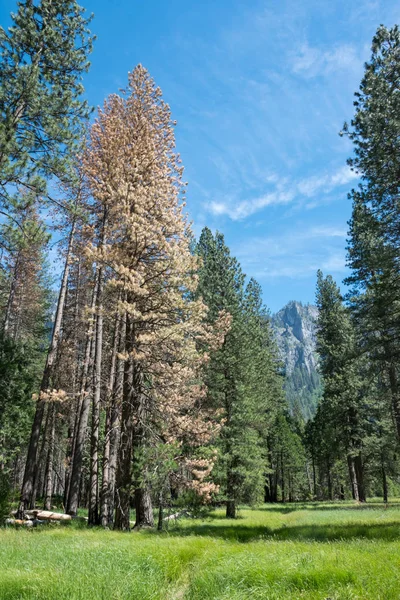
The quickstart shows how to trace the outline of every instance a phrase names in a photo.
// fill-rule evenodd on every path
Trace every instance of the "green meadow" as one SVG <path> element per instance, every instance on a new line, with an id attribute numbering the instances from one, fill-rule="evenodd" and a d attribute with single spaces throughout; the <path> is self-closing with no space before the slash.
<path id="1" fill-rule="evenodd" d="M 203 520 L 186 519 L 169 526 L 169 532 L 159 533 L 148 531 L 123 533 L 71 526 L 51 526 L 28 530 L 4 529 L 0 531 L 0 600 L 33 599 L 48 600 L 69 599 L 202 600 L 207 599 L 224 600 L 263 599 L 387 600 L 400 598 L 400 505 L 394 504 L 387 508 L 377 502 L 365 505 L 315 503 L 291 505 L 265 505 L 256 509 L 241 508 L 238 520 L 228 522 L 218 510 Z"/>

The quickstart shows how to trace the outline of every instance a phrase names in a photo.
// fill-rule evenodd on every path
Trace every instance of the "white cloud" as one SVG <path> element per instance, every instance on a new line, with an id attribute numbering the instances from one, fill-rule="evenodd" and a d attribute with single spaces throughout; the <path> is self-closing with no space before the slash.
<path id="1" fill-rule="evenodd" d="M 259 280 L 284 278 L 299 279 L 310 277 L 315 275 L 318 269 L 322 269 L 325 273 L 342 274 L 346 271 L 345 258 L 345 252 L 343 248 L 343 240 L 346 236 L 346 230 L 337 226 L 318 225 L 308 228 L 303 228 L 300 223 L 295 226 L 281 233 L 263 238 L 255 238 L 234 249 L 234 253 L 240 261 L 245 272 L 250 272 Z"/>
<path id="2" fill-rule="evenodd" d="M 320 227 L 315 227 L 310 230 L 308 237 L 316 237 L 333 238 L 337 237 L 342 238 L 346 238 L 348 232 L 344 228 L 334 227 L 318 226 Z"/>
<path id="3" fill-rule="evenodd" d="M 292 183 L 287 180 L 279 180 L 277 176 L 269 176 L 269 182 L 275 186 L 275 189 L 270 192 L 251 200 L 247 200 L 236 203 L 233 198 L 228 198 L 221 201 L 213 201 L 207 204 L 207 210 L 216 216 L 228 215 L 234 221 L 243 219 L 259 211 L 268 206 L 289 204 L 294 200 L 303 197 L 311 198 L 317 194 L 327 194 L 337 187 L 346 185 L 358 177 L 348 166 L 344 166 L 331 175 L 325 174 L 314 176 Z M 308 206 L 310 209 L 310 202 Z"/>
<path id="4" fill-rule="evenodd" d="M 347 166 L 342 167 L 332 175 L 325 175 L 313 176 L 300 181 L 297 185 L 298 192 L 307 197 L 313 197 L 318 191 L 323 191 L 323 193 L 328 193 L 336 187 L 349 184 L 353 180 L 358 178 L 358 175 Z"/>
<path id="5" fill-rule="evenodd" d="M 299 53 L 293 57 L 292 70 L 295 73 L 300 74 L 308 78 L 324 75 L 328 75 L 341 70 L 349 70 L 354 71 L 362 68 L 362 60 L 354 46 L 346 44 L 342 45 L 330 50 L 324 51 L 318 48 L 309 46 L 308 43 L 302 45 Z"/>

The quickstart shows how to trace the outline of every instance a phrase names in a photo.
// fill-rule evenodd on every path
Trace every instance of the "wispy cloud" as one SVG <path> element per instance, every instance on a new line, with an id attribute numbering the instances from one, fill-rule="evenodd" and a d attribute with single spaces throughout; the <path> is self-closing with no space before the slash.
<path id="1" fill-rule="evenodd" d="M 304 228 L 299 223 L 294 228 L 288 229 L 279 235 L 274 235 L 263 238 L 254 238 L 249 242 L 242 243 L 235 249 L 235 253 L 246 271 L 262 281 L 266 280 L 287 278 L 294 279 L 301 279 L 315 275 L 318 268 L 326 272 L 340 275 L 346 271 L 345 258 L 345 253 L 343 241 L 346 236 L 346 231 L 343 227 L 321 225 L 308 228 Z"/>
<path id="2" fill-rule="evenodd" d="M 293 57 L 292 68 L 293 72 L 309 78 L 320 76 L 326 76 L 338 71 L 345 70 L 358 71 L 362 65 L 362 60 L 357 50 L 354 46 L 346 44 L 324 51 L 319 48 L 309 46 L 307 43 L 302 45 L 299 53 Z"/>
<path id="3" fill-rule="evenodd" d="M 231 198 L 224 199 L 219 201 L 211 201 L 206 206 L 209 212 L 216 216 L 228 215 L 234 221 L 243 219 L 252 215 L 269 206 L 276 205 L 284 205 L 303 198 L 311 198 L 317 194 L 328 194 L 335 188 L 346 185 L 359 176 L 346 166 L 341 168 L 332 174 L 323 174 L 305 178 L 296 182 L 291 182 L 286 179 L 280 179 L 276 176 L 268 176 L 269 183 L 273 186 L 272 190 L 261 196 L 248 200 L 236 202 Z"/>

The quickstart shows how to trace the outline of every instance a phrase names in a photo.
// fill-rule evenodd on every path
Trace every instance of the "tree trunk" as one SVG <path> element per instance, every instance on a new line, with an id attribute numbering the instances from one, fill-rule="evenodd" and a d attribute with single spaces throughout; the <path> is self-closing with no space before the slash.
<path id="1" fill-rule="evenodd" d="M 71 515 L 76 516 L 79 502 L 83 456 L 86 438 L 87 426 L 90 408 L 90 397 L 87 390 L 88 384 L 88 376 L 91 359 L 94 350 L 93 329 L 93 323 L 90 321 L 86 335 L 85 354 L 82 372 L 81 387 L 80 391 L 77 415 L 77 420 L 74 430 L 74 434 L 73 451 L 71 461 L 71 469 L 68 500 L 66 504 L 66 512 Z M 92 295 L 91 310 L 93 315 L 97 296 L 97 291 L 99 279 L 97 271 Z"/>
<path id="2" fill-rule="evenodd" d="M 312 464 L 313 482 L 313 495 L 314 501 L 317 497 L 317 492 L 316 473 L 315 458 L 313 453 L 312 460 Z"/>
<path id="3" fill-rule="evenodd" d="M 58 301 L 53 332 L 40 388 L 40 393 L 44 392 L 50 387 L 61 334 L 61 328 L 65 305 L 67 287 L 72 249 L 75 231 L 75 218 L 70 233 L 63 276 Z M 45 407 L 45 402 L 39 394 L 34 418 L 27 455 L 24 476 L 19 507 L 17 513 L 17 518 L 22 519 L 26 510 L 30 504 L 32 497 L 34 482 L 37 466 L 37 456 L 39 440 Z"/>
<path id="4" fill-rule="evenodd" d="M 113 459 L 115 455 L 115 439 L 114 430 L 118 425 L 119 411 L 117 410 L 116 377 L 117 356 L 120 328 L 120 315 L 117 319 L 114 334 L 113 346 L 108 387 L 108 397 L 107 401 L 104 446 L 102 472 L 101 507 L 100 513 L 101 515 L 101 523 L 103 527 L 108 527 L 112 522 L 112 511 L 110 511 L 111 496 L 113 493 L 113 483 L 112 478 L 115 478 L 115 464 L 111 465 L 112 444 L 114 446 L 113 451 Z"/>
<path id="5" fill-rule="evenodd" d="M 78 397 L 75 403 L 75 407 L 73 410 L 73 414 L 69 415 L 70 422 L 74 420 L 74 424 L 68 427 L 67 438 L 67 444 L 64 476 L 65 474 L 64 481 L 63 506 L 65 512 L 67 504 L 69 493 L 72 462 L 73 451 L 74 449 L 75 429 L 78 419 L 79 399 Z"/>
<path id="6" fill-rule="evenodd" d="M 359 502 L 360 501 L 359 492 L 356 473 L 354 462 L 354 457 L 348 454 L 347 458 L 348 466 L 353 499 L 357 502 Z"/>
<path id="7" fill-rule="evenodd" d="M 97 298 L 97 310 L 96 325 L 95 348 L 94 381 L 94 386 L 92 408 L 91 456 L 90 483 L 89 509 L 88 518 L 88 525 L 100 525 L 99 500 L 99 466 L 98 453 L 100 414 L 101 380 L 102 358 L 103 334 L 103 312 L 102 301 L 103 281 L 102 266 L 99 269 L 99 280 Z"/>
<path id="8" fill-rule="evenodd" d="M 130 502 L 132 486 L 132 464 L 133 442 L 133 373 L 134 369 L 133 360 L 130 356 L 125 362 L 121 424 L 121 432 L 118 456 L 118 465 L 116 479 L 116 512 L 115 516 L 114 529 L 125 530 L 130 531 Z M 132 330 L 130 323 L 128 323 L 126 350 L 131 352 Z"/>
<path id="9" fill-rule="evenodd" d="M 272 502 L 271 497 L 270 487 L 268 479 L 267 479 L 266 483 L 264 486 L 264 503 L 268 503 Z"/>
<path id="10" fill-rule="evenodd" d="M 46 466 L 46 474 L 45 495 L 44 510 L 51 510 L 52 499 L 53 485 L 53 463 L 54 453 L 55 431 L 55 417 L 56 407 L 54 401 L 49 408 L 50 416 L 50 433 L 48 443 L 48 450 Z"/>
<path id="11" fill-rule="evenodd" d="M 136 515 L 135 528 L 150 527 L 154 527 L 154 520 L 151 497 L 150 493 L 148 489 L 144 484 L 139 488 L 135 489 L 135 503 Z"/>
<path id="12" fill-rule="evenodd" d="M 159 501 L 158 524 L 157 527 L 158 532 L 163 530 L 163 499 L 162 494 L 160 494 Z"/>
<path id="13" fill-rule="evenodd" d="M 45 424 L 41 442 L 41 446 L 39 452 L 38 463 L 38 467 L 36 471 L 31 502 L 31 507 L 34 508 L 36 507 L 36 500 L 38 495 L 41 496 L 44 488 L 44 484 L 45 468 L 41 465 L 45 465 L 46 461 L 47 437 L 47 433 L 49 429 L 50 423 L 50 415 L 49 406 L 46 402 L 45 411 Z"/>
<path id="14" fill-rule="evenodd" d="M 236 504 L 235 500 L 231 499 L 232 500 L 227 500 L 226 509 L 226 518 L 236 519 Z"/>
<path id="15" fill-rule="evenodd" d="M 226 514 L 226 518 L 230 518 L 235 519 L 237 511 L 235 493 L 235 482 L 234 477 L 233 466 L 231 463 L 228 465 L 227 480 L 227 493 Z M 231 454 L 231 452 L 228 453 Z"/>
<path id="16" fill-rule="evenodd" d="M 358 494 L 360 502 L 365 502 L 366 498 L 364 480 L 364 470 L 362 462 L 362 456 L 360 451 L 354 458 L 354 465 L 357 482 Z"/>
<path id="17" fill-rule="evenodd" d="M 386 471 L 383 465 L 381 470 L 382 474 L 383 498 L 383 501 L 386 505 L 388 502 L 388 489 L 387 480 Z"/>
<path id="18" fill-rule="evenodd" d="M 72 462 L 75 449 L 75 436 L 78 424 L 80 411 L 80 399 L 77 388 L 80 372 L 80 362 L 78 358 L 75 362 L 75 366 L 73 373 L 72 391 L 76 406 L 72 413 L 69 414 L 69 422 L 67 444 L 65 467 L 64 492 L 63 503 L 65 511 L 68 501 L 69 493 Z M 74 316 L 74 326 L 75 356 L 79 357 L 79 335 L 76 333 L 79 328 L 79 302 L 81 279 L 81 258 L 80 256 L 77 268 L 76 282 Z"/>
<path id="19" fill-rule="evenodd" d="M 16 288 L 16 284 L 18 276 L 18 272 L 20 257 L 20 252 L 18 252 L 13 272 L 10 290 L 7 301 L 5 316 L 3 324 L 3 330 L 5 335 L 9 336 L 10 332 L 11 322 L 12 307 L 14 303 L 15 294 Z"/>
<path id="20" fill-rule="evenodd" d="M 141 463 L 141 455 L 146 443 L 145 425 L 147 418 L 147 412 L 146 399 L 143 393 L 143 375 L 140 366 L 136 364 L 134 366 L 134 377 L 133 382 L 135 406 L 135 422 L 133 432 L 133 470 L 135 477 L 135 503 L 136 515 L 135 528 L 150 527 L 154 527 L 154 521 L 150 491 L 149 490 L 146 483 L 146 468 Z"/>
<path id="21" fill-rule="evenodd" d="M 284 466 L 283 455 L 283 451 L 281 451 L 280 459 L 281 461 L 281 500 L 283 504 L 285 501 L 285 477 Z"/>
<path id="22" fill-rule="evenodd" d="M 332 483 L 331 468 L 329 463 L 328 462 L 327 469 L 327 476 L 328 494 L 328 498 L 331 502 L 333 499 L 333 488 Z"/>

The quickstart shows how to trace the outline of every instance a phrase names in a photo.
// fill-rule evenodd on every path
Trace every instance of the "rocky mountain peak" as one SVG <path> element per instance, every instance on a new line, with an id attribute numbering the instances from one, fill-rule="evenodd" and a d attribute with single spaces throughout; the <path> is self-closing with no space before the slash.
<path id="1" fill-rule="evenodd" d="M 300 302 L 292 301 L 271 317 L 271 323 L 281 357 L 285 365 L 286 375 L 286 390 L 289 402 L 292 407 L 297 403 L 300 407 L 305 417 L 311 416 L 315 408 L 316 399 L 321 387 L 320 377 L 317 370 L 318 358 L 316 351 L 316 321 L 318 313 L 317 307 L 309 304 L 304 305 Z"/>

